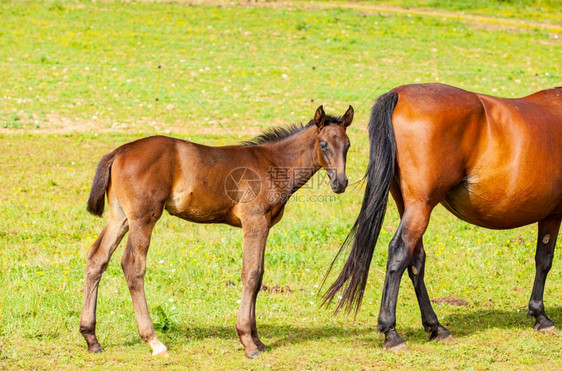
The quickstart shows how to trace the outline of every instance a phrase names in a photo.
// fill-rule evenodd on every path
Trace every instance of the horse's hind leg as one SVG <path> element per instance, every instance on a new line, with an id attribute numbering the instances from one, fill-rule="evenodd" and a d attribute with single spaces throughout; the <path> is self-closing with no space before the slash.
<path id="1" fill-rule="evenodd" d="M 432 206 L 419 202 L 405 207 L 403 216 L 397 231 L 389 245 L 388 254 L 387 266 L 380 311 L 378 319 L 378 330 L 385 334 L 385 340 L 383 344 L 384 349 L 400 350 L 406 348 L 403 340 L 396 331 L 396 305 L 401 278 L 404 272 L 412 263 L 415 248 L 421 240 L 428 224 Z"/>
<path id="2" fill-rule="evenodd" d="M 425 284 L 424 280 L 426 255 L 423 245 L 423 240 L 420 240 L 416 246 L 412 255 L 412 260 L 411 264 L 408 268 L 408 273 L 413 284 L 420 309 L 423 326 L 426 332 L 430 333 L 430 340 L 435 340 L 440 341 L 446 339 L 452 340 L 449 330 L 441 326 L 435 313 L 432 308 Z M 404 201 L 398 184 L 394 179 L 391 184 L 390 191 L 395 200 L 401 219 L 404 213 Z"/>
<path id="3" fill-rule="evenodd" d="M 167 355 L 167 349 L 157 338 L 155 332 L 149 313 L 144 288 L 144 278 L 146 270 L 146 258 L 150 242 L 152 231 L 156 222 L 161 216 L 163 208 L 153 212 L 147 211 L 142 218 L 131 219 L 129 222 L 130 226 L 129 234 L 126 247 L 121 264 L 128 285 L 134 308 L 139 334 L 142 340 L 150 346 L 154 355 Z"/>
<path id="4" fill-rule="evenodd" d="M 538 223 L 538 238 L 535 258 L 536 266 L 536 274 L 529 304 L 528 316 L 533 316 L 536 318 L 535 329 L 541 331 L 551 331 L 555 330 L 554 324 L 546 314 L 544 308 L 543 297 L 545 284 L 547 275 L 551 267 L 558 233 L 560 228 L 561 218 L 558 216 L 554 217 L 549 217 L 543 220 Z"/>
<path id="5" fill-rule="evenodd" d="M 426 256 L 422 241 L 419 241 L 415 248 L 411 265 L 408 268 L 408 274 L 413 284 L 420 309 L 423 327 L 430 335 L 430 340 L 442 341 L 446 339 L 449 341 L 453 340 L 449 330 L 443 327 L 439 322 L 437 316 L 433 310 L 424 281 L 425 262 Z"/>
<path id="6" fill-rule="evenodd" d="M 96 317 L 96 308 L 98 288 L 101 277 L 105 270 L 113 253 L 128 230 L 128 223 L 121 207 L 117 206 L 110 209 L 110 214 L 108 222 L 94 243 L 89 250 L 87 258 L 84 294 L 84 300 L 80 324 L 80 331 L 87 343 L 89 352 L 101 352 L 102 348 L 95 335 Z"/>

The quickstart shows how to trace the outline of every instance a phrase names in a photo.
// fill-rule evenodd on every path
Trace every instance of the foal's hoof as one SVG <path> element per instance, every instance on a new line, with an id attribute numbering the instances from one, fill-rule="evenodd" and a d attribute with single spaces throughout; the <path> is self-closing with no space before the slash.
<path id="1" fill-rule="evenodd" d="M 258 357 L 259 357 L 262 352 L 259 351 L 261 350 L 255 350 L 248 353 L 245 353 L 246 357 L 250 359 L 254 359 Z"/>
<path id="2" fill-rule="evenodd" d="M 169 351 L 165 350 L 161 352 L 156 354 L 153 354 L 153 356 L 158 357 L 164 357 L 164 358 L 169 356 L 168 352 Z"/>
<path id="3" fill-rule="evenodd" d="M 103 348 L 101 347 L 97 347 L 99 348 L 91 349 L 92 350 L 88 349 L 88 352 L 93 353 L 103 353 Z"/>
<path id="4" fill-rule="evenodd" d="M 409 349 L 404 342 L 400 343 L 400 344 L 392 346 L 385 343 L 383 345 L 383 349 L 393 352 L 409 352 Z"/>
<path id="5" fill-rule="evenodd" d="M 260 341 L 258 345 L 257 343 L 258 347 L 258 350 L 261 352 L 267 352 L 266 346 Z"/>

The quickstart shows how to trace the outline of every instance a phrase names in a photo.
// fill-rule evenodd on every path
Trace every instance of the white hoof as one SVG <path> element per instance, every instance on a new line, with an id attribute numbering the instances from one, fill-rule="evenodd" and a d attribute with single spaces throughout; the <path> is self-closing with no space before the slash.
<path id="1" fill-rule="evenodd" d="M 167 349 L 165 345 L 160 342 L 157 338 L 154 338 L 153 340 L 149 342 L 149 344 L 153 352 L 152 353 L 153 356 L 160 356 L 167 357 L 168 355 Z"/>

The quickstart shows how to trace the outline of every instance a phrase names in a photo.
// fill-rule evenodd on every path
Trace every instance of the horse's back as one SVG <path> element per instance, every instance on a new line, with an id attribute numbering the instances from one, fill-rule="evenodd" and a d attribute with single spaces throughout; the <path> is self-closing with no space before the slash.
<path id="1" fill-rule="evenodd" d="M 436 193 L 435 198 L 444 197 L 443 204 L 458 217 L 472 223 L 492 228 L 509 228 L 532 223 L 550 214 L 559 212 L 562 195 L 562 89 L 550 89 L 517 99 L 507 99 L 478 94 L 439 84 L 398 87 L 399 98 L 393 122 L 397 140 L 398 161 L 403 189 L 418 191 L 424 187 Z M 422 197 L 430 198 L 427 194 Z"/>
<path id="2" fill-rule="evenodd" d="M 553 88 L 544 90 L 542 90 L 522 98 L 519 98 L 519 100 L 527 101 L 531 104 L 544 108 L 558 116 L 558 118 L 562 117 L 562 87 Z"/>

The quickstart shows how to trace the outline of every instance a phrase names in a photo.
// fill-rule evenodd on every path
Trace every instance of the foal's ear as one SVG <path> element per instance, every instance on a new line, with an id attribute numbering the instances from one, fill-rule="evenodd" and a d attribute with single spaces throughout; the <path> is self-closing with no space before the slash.
<path id="1" fill-rule="evenodd" d="M 322 105 L 317 109 L 313 120 L 319 130 L 323 128 L 324 127 L 325 119 L 325 113 Z"/>
<path id="2" fill-rule="evenodd" d="M 352 106 L 350 105 L 348 109 L 342 118 L 342 123 L 346 129 L 352 123 L 354 114 L 354 110 Z"/>

